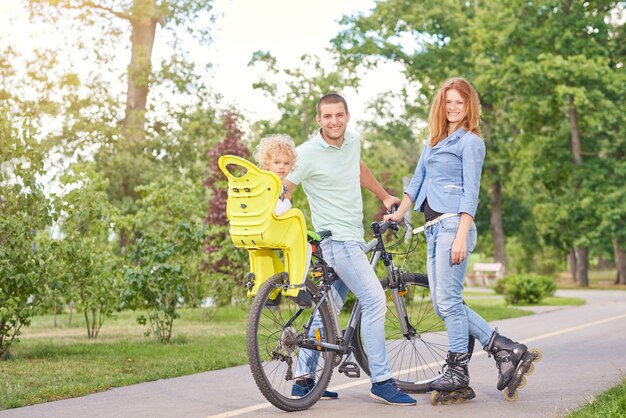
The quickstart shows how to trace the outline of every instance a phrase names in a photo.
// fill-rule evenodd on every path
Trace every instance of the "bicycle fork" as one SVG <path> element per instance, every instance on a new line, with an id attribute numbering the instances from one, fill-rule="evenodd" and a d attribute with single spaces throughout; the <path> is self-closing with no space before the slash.
<path id="1" fill-rule="evenodd" d="M 384 264 L 386 268 L 389 279 L 389 287 L 391 291 L 391 296 L 399 322 L 401 332 L 406 338 L 410 338 L 415 335 L 415 330 L 410 324 L 403 297 L 407 290 L 399 288 L 399 272 L 394 266 L 391 254 L 385 252 L 381 255 L 381 251 L 375 251 L 370 262 L 373 269 L 381 258 Z"/>

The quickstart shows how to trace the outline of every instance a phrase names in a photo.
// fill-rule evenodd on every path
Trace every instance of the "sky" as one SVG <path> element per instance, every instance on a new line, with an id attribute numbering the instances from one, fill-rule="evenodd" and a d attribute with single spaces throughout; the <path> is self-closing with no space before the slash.
<path id="1" fill-rule="evenodd" d="M 210 85 L 224 97 L 225 104 L 236 106 L 251 121 L 262 119 L 277 119 L 279 115 L 276 106 L 259 91 L 254 91 L 251 84 L 259 79 L 255 70 L 247 66 L 254 51 L 261 50 L 268 51 L 274 55 L 280 68 L 297 67 L 302 54 L 317 55 L 324 60 L 329 54 L 324 50 L 329 46 L 329 42 L 341 29 L 338 20 L 345 14 L 367 11 L 374 6 L 374 0 L 325 0 L 305 1 L 283 0 L 215 0 L 213 10 L 219 16 L 211 32 L 213 42 L 205 53 L 209 54 L 209 62 L 214 64 Z M 347 99 L 351 113 L 351 129 L 365 117 L 364 106 L 366 101 L 382 91 L 399 90 L 404 80 L 396 64 L 385 64 L 379 69 L 364 75 L 362 86 L 358 93 L 351 88 L 341 92 Z M 25 19 L 25 14 L 17 0 L 0 0 L 0 35 L 11 17 L 20 19 L 20 33 L 32 31 Z M 15 42 L 27 42 L 26 37 L 13 33 Z"/>
<path id="2" fill-rule="evenodd" d="M 219 21 L 213 48 L 220 59 L 216 60 L 216 87 L 224 89 L 224 96 L 248 107 L 251 117 L 262 119 L 278 115 L 277 111 L 268 99 L 264 99 L 261 92 L 252 90 L 251 85 L 255 80 L 255 75 L 252 69 L 246 67 L 254 51 L 259 50 L 269 50 L 277 59 L 278 67 L 285 68 L 298 66 L 300 56 L 304 54 L 316 55 L 323 59 L 329 54 L 324 50 L 330 46 L 330 41 L 341 29 L 338 20 L 345 14 L 351 14 L 355 12 L 366 12 L 375 5 L 373 0 L 327 0 L 305 1 L 283 0 L 217 0 L 215 4 L 216 9 L 225 13 Z M 350 108 L 352 121 L 358 121 L 364 117 L 363 109 L 366 100 L 382 91 L 399 89 L 403 79 L 395 65 L 384 65 L 381 69 L 367 74 L 358 95 L 352 88 L 342 92 L 346 97 Z"/>

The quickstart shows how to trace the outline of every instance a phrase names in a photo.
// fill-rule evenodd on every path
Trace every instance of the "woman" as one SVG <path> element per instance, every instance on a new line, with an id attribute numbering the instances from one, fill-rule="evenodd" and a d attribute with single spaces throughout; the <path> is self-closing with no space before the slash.
<path id="1" fill-rule="evenodd" d="M 479 315 L 462 302 L 462 292 L 470 253 L 474 250 L 477 239 L 476 227 L 473 221 L 477 209 L 481 174 L 485 153 L 485 146 L 479 131 L 480 105 L 477 93 L 467 81 L 461 78 L 453 78 L 444 82 L 434 99 L 429 112 L 430 142 L 425 146 L 413 176 L 398 210 L 393 214 L 385 215 L 385 220 L 400 221 L 412 205 L 418 211 L 424 212 L 427 244 L 427 269 L 432 300 L 435 311 L 444 321 L 448 332 L 447 370 L 431 385 L 436 391 L 431 398 L 432 403 L 454 399 L 470 399 L 476 396 L 469 386 L 468 362 L 471 355 L 468 351 L 469 335 L 475 337 L 489 354 L 493 354 L 499 371 L 498 390 L 508 389 L 504 396 L 510 398 L 517 397 L 516 390 L 534 360 L 540 356 L 529 351 L 526 346 L 500 335 Z"/>

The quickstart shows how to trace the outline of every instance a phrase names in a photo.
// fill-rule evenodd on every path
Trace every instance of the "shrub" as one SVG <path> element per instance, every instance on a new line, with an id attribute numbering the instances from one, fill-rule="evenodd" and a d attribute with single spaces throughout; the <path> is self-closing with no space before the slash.
<path id="1" fill-rule="evenodd" d="M 500 295 L 504 295 L 506 288 L 507 276 L 496 281 L 492 288 L 495 292 L 495 293 Z"/>
<path id="2" fill-rule="evenodd" d="M 556 284 L 552 278 L 545 276 L 523 275 L 517 275 L 515 276 L 509 276 L 497 282 L 493 287 L 497 294 L 504 294 L 506 302 L 513 305 L 526 304 L 538 304 L 544 297 L 553 295 L 556 289 Z"/>

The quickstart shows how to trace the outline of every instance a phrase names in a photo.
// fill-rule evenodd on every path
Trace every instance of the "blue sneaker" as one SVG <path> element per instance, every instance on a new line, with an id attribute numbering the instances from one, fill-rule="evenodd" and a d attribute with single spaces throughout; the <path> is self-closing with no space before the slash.
<path id="1" fill-rule="evenodd" d="M 408 406 L 416 405 L 416 400 L 409 396 L 398 388 L 394 380 L 389 378 L 388 380 L 381 382 L 372 384 L 372 388 L 370 394 L 372 398 L 379 400 L 391 405 Z"/>
<path id="2" fill-rule="evenodd" d="M 292 388 L 291 396 L 296 397 L 302 397 L 306 396 L 315 385 L 313 378 L 308 378 L 304 380 L 296 380 Z M 321 398 L 322 399 L 338 399 L 338 393 L 326 390 L 325 390 Z"/>

